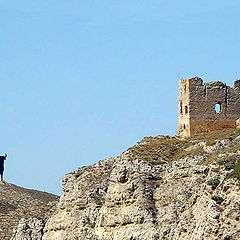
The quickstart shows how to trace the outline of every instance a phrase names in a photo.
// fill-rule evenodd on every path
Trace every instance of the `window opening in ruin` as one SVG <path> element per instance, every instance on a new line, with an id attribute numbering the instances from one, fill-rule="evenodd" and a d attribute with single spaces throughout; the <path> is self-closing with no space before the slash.
<path id="1" fill-rule="evenodd" d="M 185 114 L 189 113 L 188 112 L 188 106 L 185 106 Z"/>
<path id="2" fill-rule="evenodd" d="M 221 104 L 219 103 L 218 102 L 215 106 L 215 111 L 216 113 L 220 113 L 221 111 Z"/>
<path id="3" fill-rule="evenodd" d="M 185 93 L 187 89 L 187 85 L 185 83 L 184 88 Z"/>
<path id="4" fill-rule="evenodd" d="M 182 114 L 183 113 L 182 104 L 182 100 L 180 103 L 180 113 Z"/>
<path id="5" fill-rule="evenodd" d="M 183 128 L 186 129 L 186 125 L 184 124 L 183 123 Z"/>

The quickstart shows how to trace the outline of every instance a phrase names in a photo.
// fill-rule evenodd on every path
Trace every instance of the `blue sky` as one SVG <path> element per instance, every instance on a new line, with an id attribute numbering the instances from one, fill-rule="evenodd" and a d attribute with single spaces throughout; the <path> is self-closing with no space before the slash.
<path id="1" fill-rule="evenodd" d="M 240 23 L 239 19 L 240 1 L 203 0 L 199 1 L 132 0 L 93 0 L 89 1 L 73 0 L 20 1 L 14 0 L 0 1 L 0 84 L 1 88 L 0 103 L 0 121 L 1 125 L 0 154 L 8 153 L 5 175 L 7 181 L 22 186 L 61 194 L 61 176 L 79 167 L 92 164 L 101 159 L 118 155 L 144 137 L 162 134 L 174 135 L 177 125 L 177 107 L 178 81 L 181 77 L 186 78 L 198 75 L 206 81 L 221 80 L 232 86 L 234 80 L 240 77 L 239 69 L 240 43 Z"/>

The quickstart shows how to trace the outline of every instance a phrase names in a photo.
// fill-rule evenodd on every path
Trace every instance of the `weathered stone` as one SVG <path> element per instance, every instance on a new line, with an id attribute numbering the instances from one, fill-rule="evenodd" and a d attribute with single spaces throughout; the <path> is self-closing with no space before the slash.
<path id="1" fill-rule="evenodd" d="M 171 145 L 180 146 L 183 140 L 166 137 L 156 137 L 154 138 L 147 138 L 128 150 L 118 157 L 104 160 L 92 166 L 81 168 L 72 173 L 66 175 L 63 179 L 63 186 L 64 192 L 58 205 L 57 210 L 47 222 L 44 231 L 43 240 L 60 240 L 71 239 L 86 240 L 161 240 L 165 239 L 174 240 L 213 240 L 217 239 L 222 240 L 230 236 L 232 240 L 240 239 L 239 204 L 240 195 L 237 179 L 225 179 L 226 170 L 217 163 L 225 156 L 231 154 L 231 147 L 234 142 L 234 149 L 239 144 L 236 137 L 232 141 L 224 140 L 216 140 L 215 144 L 210 147 L 204 142 L 194 142 L 195 148 L 187 146 L 183 151 L 194 153 L 184 156 Z M 213 190 L 206 182 L 217 177 L 221 178 L 219 185 Z M 178 155 L 171 157 L 164 147 L 163 142 L 172 147 L 171 154 L 174 148 Z M 222 196 L 223 200 L 220 204 L 212 199 L 213 196 Z M 217 152 L 220 158 L 213 162 L 209 162 L 208 158 L 215 157 Z M 158 161 L 160 155 L 165 159 L 168 155 L 168 162 Z M 198 148 L 202 149 L 200 153 L 195 152 Z"/>
<path id="2" fill-rule="evenodd" d="M 44 222 L 43 220 L 39 220 L 36 218 L 31 218 L 27 219 L 21 219 L 18 226 L 13 235 L 11 239 L 12 240 L 42 240 L 43 234 Z"/>
<path id="3" fill-rule="evenodd" d="M 240 93 L 239 80 L 236 80 L 233 88 L 230 87 L 223 83 L 219 81 L 211 82 L 203 84 L 203 80 L 198 77 L 188 79 L 180 79 L 179 86 L 179 103 L 178 124 L 178 128 L 177 135 L 184 136 L 190 136 L 194 134 L 212 131 L 234 128 L 236 127 L 236 120 L 240 118 Z M 239 123 L 237 121 L 237 127 L 239 127 Z M 218 110 L 215 108 L 218 107 Z"/>

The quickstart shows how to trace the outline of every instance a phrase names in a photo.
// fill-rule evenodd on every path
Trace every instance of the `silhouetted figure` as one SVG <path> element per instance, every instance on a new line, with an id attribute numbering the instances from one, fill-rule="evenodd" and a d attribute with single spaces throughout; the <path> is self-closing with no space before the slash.
<path id="1" fill-rule="evenodd" d="M 7 156 L 6 152 L 5 155 L 6 156 L 0 156 L 0 169 L 1 181 L 3 181 L 3 177 L 4 167 L 4 161 L 6 160 Z"/>

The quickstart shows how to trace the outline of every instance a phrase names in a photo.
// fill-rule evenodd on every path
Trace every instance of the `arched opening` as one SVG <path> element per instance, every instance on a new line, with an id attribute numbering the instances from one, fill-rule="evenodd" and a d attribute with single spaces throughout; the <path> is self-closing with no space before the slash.
<path id="1" fill-rule="evenodd" d="M 215 106 L 215 111 L 216 113 L 220 113 L 222 109 L 221 107 L 221 103 L 216 103 Z"/>
<path id="2" fill-rule="evenodd" d="M 186 129 L 186 125 L 184 124 L 183 123 L 183 128 Z"/>
<path id="3" fill-rule="evenodd" d="M 187 89 L 187 85 L 185 83 L 184 88 L 185 93 Z"/>
<path id="4" fill-rule="evenodd" d="M 188 112 L 188 106 L 185 106 L 185 114 L 189 113 Z"/>

